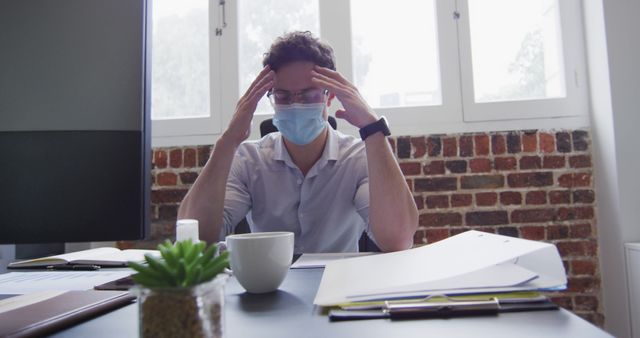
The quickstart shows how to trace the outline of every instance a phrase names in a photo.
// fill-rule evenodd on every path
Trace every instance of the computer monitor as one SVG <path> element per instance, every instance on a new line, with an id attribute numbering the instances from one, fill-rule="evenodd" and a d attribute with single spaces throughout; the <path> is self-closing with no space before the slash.
<path id="1" fill-rule="evenodd" d="M 146 0 L 0 0 L 0 244 L 106 241 L 143 239 L 147 234 L 149 224 L 150 164 L 150 74 L 148 5 Z"/>

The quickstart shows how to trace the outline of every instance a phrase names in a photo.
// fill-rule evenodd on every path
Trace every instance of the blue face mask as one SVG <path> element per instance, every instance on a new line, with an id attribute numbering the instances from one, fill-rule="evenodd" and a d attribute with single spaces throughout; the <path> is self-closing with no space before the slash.
<path id="1" fill-rule="evenodd" d="M 322 115 L 325 106 L 324 102 L 309 104 L 301 104 L 297 103 L 286 105 L 274 105 L 275 112 L 273 123 L 286 139 L 298 145 L 306 145 L 313 141 L 322 131 L 327 126 Z"/>

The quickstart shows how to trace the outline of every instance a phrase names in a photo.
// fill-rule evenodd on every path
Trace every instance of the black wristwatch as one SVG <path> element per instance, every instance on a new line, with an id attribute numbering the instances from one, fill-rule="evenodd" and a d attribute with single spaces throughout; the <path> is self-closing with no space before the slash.
<path id="1" fill-rule="evenodd" d="M 389 136 L 391 134 L 388 125 L 386 118 L 383 115 L 379 120 L 364 127 L 359 130 L 360 136 L 363 141 L 369 136 L 378 132 L 382 132 L 385 136 Z"/>

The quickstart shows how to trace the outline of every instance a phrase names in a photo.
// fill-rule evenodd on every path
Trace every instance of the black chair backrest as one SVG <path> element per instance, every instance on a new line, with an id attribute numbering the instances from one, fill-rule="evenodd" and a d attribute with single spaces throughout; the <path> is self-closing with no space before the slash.
<path id="1" fill-rule="evenodd" d="M 277 132 L 278 130 L 273 123 L 273 121 L 270 117 L 269 119 L 263 121 L 260 125 L 260 131 L 261 137 L 263 137 L 268 134 L 273 132 Z M 332 128 L 335 130 L 337 129 L 337 123 L 336 119 L 332 116 L 328 116 L 328 121 Z"/>

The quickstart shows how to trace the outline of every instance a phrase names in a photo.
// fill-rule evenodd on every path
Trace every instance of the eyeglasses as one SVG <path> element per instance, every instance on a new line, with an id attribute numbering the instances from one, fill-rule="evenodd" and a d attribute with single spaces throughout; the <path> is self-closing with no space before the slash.
<path id="1" fill-rule="evenodd" d="M 293 92 L 282 90 L 270 90 L 267 94 L 272 105 L 278 104 L 279 105 L 286 104 L 290 104 L 296 101 L 303 104 L 318 103 L 323 102 L 325 98 L 328 91 L 323 89 L 317 88 L 309 88 L 297 92 Z"/>

